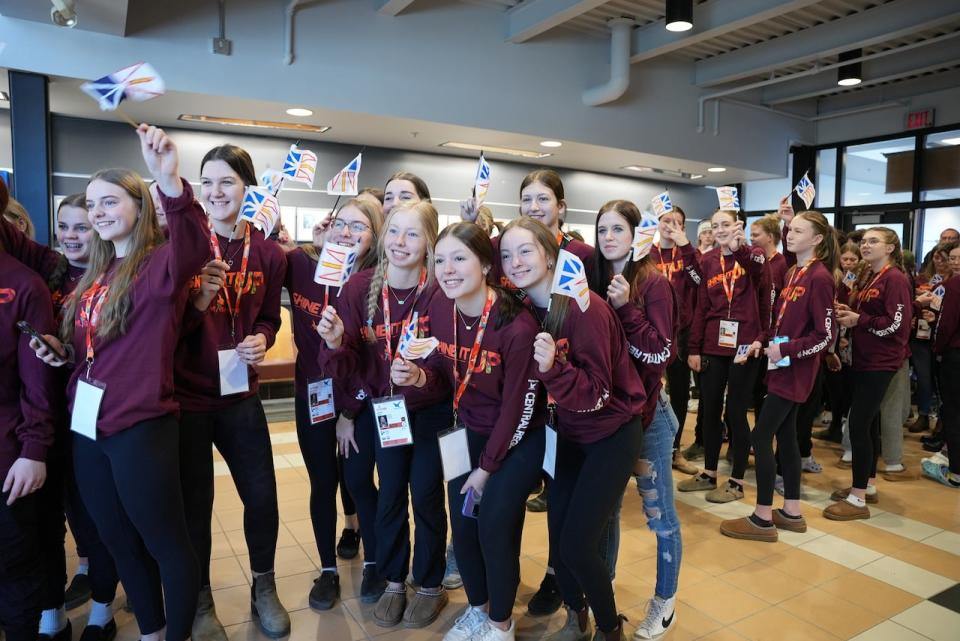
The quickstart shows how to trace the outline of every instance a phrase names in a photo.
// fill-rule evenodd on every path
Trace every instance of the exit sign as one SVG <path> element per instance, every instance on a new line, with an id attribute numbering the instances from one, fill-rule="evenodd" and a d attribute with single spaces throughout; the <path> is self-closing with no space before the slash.
<path id="1" fill-rule="evenodd" d="M 932 107 L 927 109 L 919 110 L 910 112 L 906 115 L 905 122 L 905 128 L 909 130 L 926 128 L 934 126 L 934 119 L 935 111 Z"/>

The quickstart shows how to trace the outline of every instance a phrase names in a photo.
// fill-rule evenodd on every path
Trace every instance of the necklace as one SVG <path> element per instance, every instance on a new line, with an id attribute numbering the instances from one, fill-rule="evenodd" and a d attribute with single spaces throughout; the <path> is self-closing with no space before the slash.
<path id="1" fill-rule="evenodd" d="M 399 305 L 404 305 L 411 292 L 415 291 L 417 288 L 412 288 L 403 299 L 398 296 L 393 288 L 388 283 L 388 288 L 391 293 Z"/>
<path id="2" fill-rule="evenodd" d="M 460 318 L 460 319 L 464 326 L 468 331 L 472 331 L 474 326 L 475 326 L 478 319 L 474 319 L 473 324 L 468 324 L 464 316 L 461 311 L 457 307 L 457 312 Z"/>

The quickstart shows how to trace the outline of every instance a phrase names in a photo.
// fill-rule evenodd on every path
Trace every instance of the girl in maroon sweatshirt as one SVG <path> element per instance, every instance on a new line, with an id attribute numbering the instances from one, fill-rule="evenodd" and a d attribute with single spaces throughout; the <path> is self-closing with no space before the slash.
<path id="1" fill-rule="evenodd" d="M 594 273 L 600 275 L 591 282 L 591 290 L 606 297 L 615 311 L 626 333 L 630 352 L 647 396 L 643 414 L 644 436 L 642 449 L 634 473 L 649 527 L 657 536 L 657 572 L 655 593 L 648 605 L 646 616 L 638 627 L 647 638 L 664 634 L 674 621 L 675 602 L 682 552 L 680 521 L 674 503 L 671 470 L 678 424 L 660 381 L 670 362 L 676 358 L 675 337 L 676 300 L 670 282 L 660 273 L 651 253 L 633 260 L 634 231 L 641 221 L 641 213 L 630 201 L 618 200 L 609 202 L 600 209 L 596 223 L 596 235 L 599 251 Z M 604 551 L 611 577 L 615 572 L 618 554 L 621 500 L 607 526 L 614 535 L 601 537 L 608 546 Z M 669 229 L 668 234 L 678 235 L 673 224 L 664 225 Z"/>
<path id="2" fill-rule="evenodd" d="M 429 332 L 429 304 L 438 290 L 432 276 L 433 250 L 438 231 L 438 213 L 428 201 L 392 207 L 378 243 L 379 266 L 353 276 L 342 291 L 339 310 L 329 305 L 323 312 L 317 329 L 325 344 L 320 353 L 320 366 L 337 380 L 349 380 L 350 389 L 362 390 L 363 407 L 358 414 L 343 410 L 337 426 L 337 438 L 345 459 L 345 478 L 357 506 L 365 554 L 376 558 L 376 563 L 365 563 L 366 601 L 377 601 L 373 616 L 378 625 L 389 627 L 404 621 L 406 627 L 423 627 L 435 621 L 448 599 L 441 585 L 445 569 L 446 517 L 437 433 L 450 427 L 452 419 L 448 388 L 436 379 L 402 390 L 413 444 L 382 443 L 374 406 L 387 407 L 385 398 L 400 395 L 391 380 L 391 371 L 406 371 L 411 365 L 398 355 L 399 339 L 417 313 L 417 331 Z M 408 605 L 405 582 L 410 566 L 408 492 L 413 505 L 415 528 L 412 572 L 414 584 L 420 586 Z M 372 483 L 374 461 L 378 469 L 379 491 Z M 377 578 L 378 574 L 390 583 L 385 587 Z"/>
<path id="3" fill-rule="evenodd" d="M 787 248 L 797 256 L 797 264 L 789 270 L 776 304 L 771 339 L 765 350 L 771 368 L 767 373 L 767 395 L 751 438 L 755 452 L 758 494 L 756 511 L 749 517 L 721 522 L 720 529 L 724 535 L 745 540 L 776 541 L 778 528 L 798 532 L 806 532 L 806 524 L 800 512 L 801 457 L 796 435 L 797 411 L 810 395 L 819 372 L 821 357 L 833 343 L 834 324 L 833 311 L 839 250 L 833 228 L 820 212 L 806 211 L 792 218 Z M 784 508 L 773 512 L 772 507 L 776 467 L 773 445 L 774 438 L 778 441 L 780 462 L 784 480 Z"/>
<path id="4" fill-rule="evenodd" d="M 944 295 L 934 339 L 933 351 L 940 359 L 940 387 L 943 407 L 942 416 L 942 435 L 947 447 L 949 462 L 946 466 L 930 458 L 923 460 L 923 474 L 952 488 L 960 488 L 960 244 L 955 242 L 947 245 L 948 259 L 954 273 L 946 282 Z"/>
<path id="5" fill-rule="evenodd" d="M 247 222 L 237 220 L 246 188 L 257 184 L 251 158 L 245 150 L 229 144 L 209 150 L 201 162 L 201 198 L 208 213 L 208 263 L 190 282 L 190 296 L 175 360 L 176 395 L 181 407 L 181 473 L 188 525 L 201 573 L 201 587 L 192 634 L 200 641 L 222 640 L 223 628 L 217 618 L 210 586 L 211 528 L 214 494 L 213 445 L 220 452 L 230 469 L 244 507 L 244 528 L 253 579 L 251 599 L 255 622 L 271 637 L 289 633 L 289 616 L 278 599 L 273 572 L 279 525 L 277 492 L 269 430 L 258 392 L 258 376 L 253 366 L 261 362 L 280 328 L 280 299 L 287 263 L 280 247 Z"/>
<path id="6" fill-rule="evenodd" d="M 690 382 L 690 372 L 687 349 L 690 330 L 700 282 L 699 269 L 699 254 L 687 237 L 685 229 L 685 211 L 675 206 L 672 211 L 660 217 L 659 222 L 660 241 L 652 247 L 651 255 L 656 267 L 668 280 L 673 290 L 678 307 L 676 322 L 678 331 L 675 347 L 676 353 L 667 366 L 666 376 L 671 406 L 679 426 L 675 437 L 672 467 L 685 474 L 697 473 L 697 468 L 685 460 L 679 448 L 688 407 Z"/>
<path id="7" fill-rule="evenodd" d="M 67 391 L 73 437 L 73 452 L 77 485 L 104 541 L 113 556 L 128 595 L 135 604 L 138 624 L 146 641 L 159 641 L 165 621 L 167 640 L 180 641 L 190 637 L 199 583 L 196 563 L 185 522 L 179 467 L 177 405 L 173 392 L 174 347 L 179 334 L 188 280 L 201 269 L 209 249 L 205 217 L 187 182 L 178 176 L 178 156 L 175 146 L 162 130 L 142 124 L 137 130 L 146 164 L 158 183 L 169 224 L 169 242 L 160 230 L 146 184 L 130 170 L 105 170 L 93 175 L 87 189 L 87 208 L 98 237 L 94 241 L 89 267 L 64 307 L 61 334 L 75 364 Z M 64 362 L 37 343 L 37 354 L 52 364 Z M 63 344 L 49 336 L 54 348 L 62 353 Z"/>
<path id="8" fill-rule="evenodd" d="M 705 469 L 699 474 L 678 484 L 679 491 L 708 491 L 707 500 L 719 504 L 743 498 L 743 479 L 749 454 L 749 426 L 746 415 L 748 402 L 759 367 L 759 356 L 769 323 L 770 313 L 769 278 L 763 249 L 746 245 L 743 229 L 743 222 L 738 212 L 719 209 L 712 218 L 712 226 L 718 249 L 701 256 L 701 283 L 689 341 L 689 363 L 692 369 L 699 372 L 704 420 Z M 734 452 L 733 469 L 728 483 L 718 487 L 716 475 L 722 439 L 721 415 L 726 391 L 726 420 L 731 430 Z"/>
<path id="9" fill-rule="evenodd" d="M 533 342 L 539 326 L 530 311 L 504 290 L 490 285 L 492 267 L 496 259 L 489 237 L 477 224 L 459 223 L 445 228 L 435 248 L 435 275 L 445 296 L 436 296 L 431 306 L 431 335 L 439 340 L 439 346 L 422 365 L 426 378 L 442 378 L 453 391 L 457 430 L 465 428 L 472 471 L 448 482 L 448 495 L 456 557 L 470 604 L 445 637 L 462 641 L 470 637 L 514 638 L 512 612 L 520 577 L 519 557 L 527 494 L 540 475 L 544 449 L 544 404 L 533 358 Z M 478 517 L 464 515 L 465 495 L 470 491 L 483 500 Z M 419 367 L 413 365 L 403 378 L 393 379 L 400 385 L 422 379 Z"/>
<path id="10" fill-rule="evenodd" d="M 564 634 L 589 636 L 586 603 L 594 610 L 598 628 L 610 639 L 621 639 L 622 627 L 612 590 L 609 574 L 599 550 L 601 535 L 620 498 L 640 450 L 643 435 L 641 415 L 647 396 L 630 358 L 630 346 L 613 311 L 597 294 L 590 292 L 588 309 L 583 310 L 568 297 L 550 294 L 560 249 L 551 230 L 532 217 L 524 216 L 510 222 L 501 236 L 500 250 L 503 273 L 528 296 L 543 327 L 533 343 L 538 376 L 545 386 L 552 406 L 552 424 L 559 428 L 554 477 L 550 492 L 548 520 L 557 579 L 569 610 Z"/>
<path id="11" fill-rule="evenodd" d="M 877 458 L 880 452 L 879 413 L 881 402 L 894 375 L 900 368 L 905 357 L 912 319 L 913 288 L 903 269 L 902 252 L 897 234 L 885 226 L 866 229 L 860 244 L 864 266 L 850 297 L 851 305 L 837 305 L 837 320 L 842 326 L 851 328 L 853 382 L 852 399 L 848 423 L 853 453 L 853 488 L 836 491 L 831 497 L 837 502 L 824 509 L 824 517 L 834 520 L 869 519 L 870 513 L 864 502 L 877 502 L 875 483 Z"/>
<path id="12" fill-rule="evenodd" d="M 349 410 L 356 414 L 364 403 L 356 398 L 356 390 L 347 389 L 347 378 L 333 379 L 320 367 L 317 358 L 321 348 L 321 339 L 317 331 L 323 309 L 330 304 L 337 309 L 346 299 L 340 296 L 340 288 L 317 284 L 314 279 L 324 241 L 357 249 L 355 273 L 377 264 L 375 246 L 383 225 L 382 211 L 377 201 L 353 199 L 341 207 L 325 231 L 315 229 L 314 245 L 296 248 L 288 253 L 285 285 L 290 296 L 294 338 L 297 349 L 295 376 L 295 409 L 298 439 L 311 483 L 310 513 L 321 562 L 321 574 L 310 591 L 309 602 L 314 609 L 331 609 L 341 594 L 336 564 L 336 493 L 343 461 L 337 457 L 336 433 L 337 411 Z M 356 512 L 344 483 L 340 491 L 348 524 L 343 537 L 357 537 Z M 325 400 L 333 393 L 332 413 Z M 350 515 L 354 522 L 350 528 Z"/>

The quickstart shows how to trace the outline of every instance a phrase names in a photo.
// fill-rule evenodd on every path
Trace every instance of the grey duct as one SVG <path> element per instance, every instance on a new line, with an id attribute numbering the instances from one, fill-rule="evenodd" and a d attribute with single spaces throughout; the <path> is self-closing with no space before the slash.
<path id="1" fill-rule="evenodd" d="M 584 91 L 581 98 L 585 104 L 591 106 L 597 106 L 611 102 L 619 98 L 625 93 L 629 86 L 631 42 L 631 34 L 634 22 L 631 18 L 616 18 L 607 23 L 611 30 L 611 47 L 610 78 L 605 84 Z"/>

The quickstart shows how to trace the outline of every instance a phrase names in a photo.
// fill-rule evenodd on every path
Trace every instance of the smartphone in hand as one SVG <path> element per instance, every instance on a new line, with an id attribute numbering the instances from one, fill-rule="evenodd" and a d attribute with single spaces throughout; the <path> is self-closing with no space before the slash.
<path id="1" fill-rule="evenodd" d="M 477 519 L 479 515 L 481 496 L 475 492 L 473 487 L 469 487 L 467 491 L 461 512 L 464 517 Z"/>
<path id="2" fill-rule="evenodd" d="M 51 352 L 61 359 L 66 360 L 67 356 L 60 351 L 56 349 L 35 329 L 26 321 L 22 320 L 17 323 L 18 329 L 24 334 L 28 335 L 37 340 Z"/>

